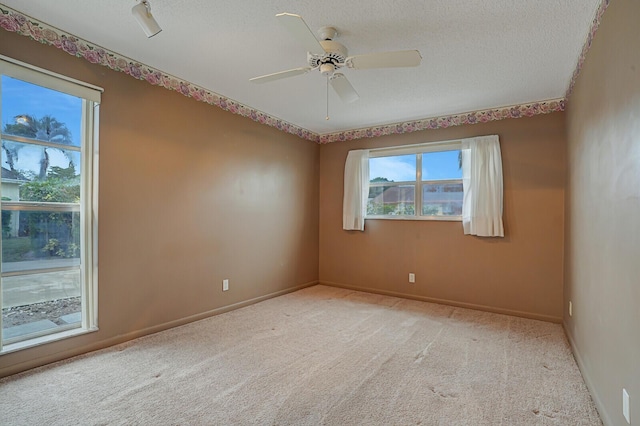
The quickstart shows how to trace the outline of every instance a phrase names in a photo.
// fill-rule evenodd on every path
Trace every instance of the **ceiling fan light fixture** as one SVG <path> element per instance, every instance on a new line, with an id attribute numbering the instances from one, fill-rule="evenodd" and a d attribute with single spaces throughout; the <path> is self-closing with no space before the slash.
<path id="1" fill-rule="evenodd" d="M 135 18 L 147 36 L 149 39 L 163 30 L 162 29 L 157 22 L 153 16 L 151 12 L 151 8 L 150 4 L 148 0 L 142 0 L 132 8 L 132 13 Z"/>
<path id="2" fill-rule="evenodd" d="M 332 63 L 324 63 L 320 65 L 320 71 L 323 76 L 327 76 L 328 77 L 332 76 L 335 70 L 335 65 Z"/>

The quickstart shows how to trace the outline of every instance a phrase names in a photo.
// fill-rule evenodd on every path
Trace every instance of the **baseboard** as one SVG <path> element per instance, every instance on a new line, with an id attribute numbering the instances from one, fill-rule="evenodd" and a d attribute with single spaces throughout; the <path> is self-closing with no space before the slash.
<path id="1" fill-rule="evenodd" d="M 566 336 L 569 342 L 572 352 L 582 376 L 596 407 L 604 426 L 613 426 L 614 424 L 611 420 L 595 386 L 592 381 L 585 368 L 585 365 L 572 335 L 568 331 L 568 327 L 565 321 L 562 324 Z"/>
<path id="2" fill-rule="evenodd" d="M 303 289 L 318 284 L 318 281 L 313 281 L 301 285 L 254 298 L 218 308 L 183 318 L 113 337 L 86 345 L 58 352 L 45 356 L 32 359 L 0 369 L 0 378 L 15 374 L 38 367 L 88 353 L 103 349 L 138 338 L 156 333 L 210 317 L 238 309 L 276 297 Z"/>
<path id="3" fill-rule="evenodd" d="M 539 314 L 493 307 L 488 306 L 455 301 L 415 295 L 372 288 L 348 285 L 326 281 L 320 281 L 319 284 L 335 287 L 371 293 L 397 297 L 421 301 L 446 305 L 489 312 L 526 318 L 561 324 L 563 319 L 559 317 Z"/>

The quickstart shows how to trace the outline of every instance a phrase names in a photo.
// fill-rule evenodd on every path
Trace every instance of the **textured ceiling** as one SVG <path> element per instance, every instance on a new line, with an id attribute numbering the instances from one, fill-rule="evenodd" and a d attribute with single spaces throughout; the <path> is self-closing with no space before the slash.
<path id="1" fill-rule="evenodd" d="M 563 98 L 567 90 L 601 0 L 442 0 L 346 1 L 270 0 L 258 1 L 228 0 L 151 0 L 153 14 L 164 31 L 148 40 L 130 13 L 135 0 L 2 0 L 8 7 L 95 44 L 318 134 L 326 134 L 340 131 Z M 325 120 L 327 96 L 326 80 L 317 72 L 260 85 L 247 81 L 252 77 L 306 65 L 306 51 L 278 22 L 274 15 L 283 12 L 300 14 L 314 31 L 323 26 L 335 26 L 340 34 L 337 40 L 347 47 L 350 55 L 417 48 L 424 59 L 419 67 L 343 71 L 361 97 L 357 102 L 345 104 L 330 90 L 328 99 L 330 120 Z"/>

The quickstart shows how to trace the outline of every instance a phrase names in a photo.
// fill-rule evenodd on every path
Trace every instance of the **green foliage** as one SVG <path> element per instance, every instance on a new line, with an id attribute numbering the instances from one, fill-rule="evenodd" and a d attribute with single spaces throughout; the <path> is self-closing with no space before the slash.
<path id="1" fill-rule="evenodd" d="M 38 120 L 34 117 L 30 115 L 24 114 L 26 115 L 16 116 L 15 118 L 16 122 L 13 124 L 6 123 L 4 128 L 3 133 L 17 136 L 21 136 L 31 138 L 35 138 L 37 133 L 36 124 Z"/>
<path id="2" fill-rule="evenodd" d="M 42 181 L 33 181 L 23 184 L 20 188 L 20 196 L 22 201 L 57 202 L 66 202 L 77 203 L 80 199 L 80 188 L 79 184 L 70 184 L 60 179 L 49 179 Z"/>
<path id="3" fill-rule="evenodd" d="M 394 206 L 388 204 L 378 203 L 369 202 L 367 206 L 367 215 L 387 215 L 392 213 Z"/>
<path id="4" fill-rule="evenodd" d="M 400 215 L 404 215 L 411 216 L 415 215 L 415 209 L 414 204 L 399 204 L 397 208 L 397 212 L 396 214 Z"/>
<path id="5" fill-rule="evenodd" d="M 62 168 L 58 166 L 52 166 L 50 171 L 48 173 L 48 179 L 56 179 L 69 180 L 73 180 L 77 178 L 76 173 L 75 167 L 73 163 L 70 163 L 69 167 L 65 168 Z"/>
<path id="6" fill-rule="evenodd" d="M 433 216 L 441 214 L 440 213 L 440 209 L 438 206 L 432 205 L 424 205 L 422 214 L 425 215 Z"/>
<path id="7" fill-rule="evenodd" d="M 54 238 L 50 238 L 47 243 L 42 249 L 42 251 L 52 257 L 54 256 L 66 258 L 71 258 L 79 256 L 79 246 L 74 243 L 70 243 L 63 247 L 59 240 Z"/>
<path id="8" fill-rule="evenodd" d="M 370 180 L 371 183 L 384 182 L 393 182 L 393 180 L 388 180 L 387 178 L 381 177 L 377 177 L 375 178 Z"/>
<path id="9" fill-rule="evenodd" d="M 38 257 L 46 256 L 67 258 L 79 256 L 79 214 L 75 212 L 29 212 L 22 215 L 26 217 L 24 233 L 29 236 L 34 255 Z M 74 165 L 70 164 L 69 168 L 52 167 L 45 180 L 34 180 L 23 184 L 20 188 L 20 197 L 22 201 L 70 203 L 80 203 L 80 178 L 76 174 Z"/>
<path id="10" fill-rule="evenodd" d="M 2 234 L 3 238 L 7 238 L 10 236 L 11 228 L 11 221 L 12 211 L 2 210 L 1 215 L 1 220 Z M 7 197 L 2 197 L 2 201 L 10 201 L 11 199 Z"/>
<path id="11" fill-rule="evenodd" d="M 411 216 L 415 215 L 415 209 L 413 203 L 377 203 L 369 202 L 367 206 L 367 215 L 404 215 Z"/>
<path id="12" fill-rule="evenodd" d="M 70 131 L 67 127 L 65 123 L 59 121 L 54 117 L 47 115 L 40 118 L 27 114 L 23 114 L 15 117 L 16 124 L 5 124 L 3 133 L 8 134 L 36 139 L 63 144 L 70 144 L 72 140 Z"/>
<path id="13" fill-rule="evenodd" d="M 20 190 L 20 200 L 25 201 L 54 202 L 80 203 L 80 189 L 79 178 L 75 173 L 75 168 L 72 163 L 68 168 L 62 168 L 55 166 L 51 168 L 46 180 L 34 180 L 21 185 Z"/>
<path id="14" fill-rule="evenodd" d="M 7 239 L 3 238 L 2 245 L 2 261 L 7 263 L 10 262 L 15 262 L 22 261 L 29 258 L 30 253 L 32 253 L 31 241 L 29 237 L 18 237 Z"/>

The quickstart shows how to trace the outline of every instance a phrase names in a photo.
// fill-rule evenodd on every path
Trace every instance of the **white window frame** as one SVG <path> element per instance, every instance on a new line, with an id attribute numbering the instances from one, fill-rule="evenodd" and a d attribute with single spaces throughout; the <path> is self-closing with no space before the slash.
<path id="1" fill-rule="evenodd" d="M 385 182 L 380 184 L 374 183 L 369 183 L 370 187 L 383 186 L 393 186 L 414 185 L 414 207 L 415 215 L 366 215 L 365 220 L 418 220 L 441 221 L 462 221 L 462 215 L 439 216 L 422 214 L 422 189 L 423 185 L 437 183 L 441 184 L 452 183 L 457 183 L 462 184 L 462 178 L 458 179 L 452 179 L 432 180 L 422 181 L 422 154 L 436 152 L 462 150 L 462 140 L 450 140 L 419 144 L 380 148 L 376 149 L 370 149 L 369 154 L 369 159 L 383 157 L 406 155 L 416 155 L 416 177 L 415 181 L 392 182 Z"/>
<path id="2" fill-rule="evenodd" d="M 0 355 L 91 332 L 98 331 L 98 187 L 98 172 L 99 160 L 98 156 L 99 110 L 102 88 L 86 83 L 0 55 L 0 74 L 82 98 L 82 141 L 79 149 L 81 153 L 81 200 L 80 211 L 81 240 L 80 269 L 82 284 L 82 319 L 80 327 L 41 335 L 35 335 L 31 338 L 4 344 L 0 338 Z M 2 319 L 0 315 L 0 337 L 2 331 Z M 0 290 L 0 308 L 2 305 L 2 294 Z M 73 208 L 61 204 L 60 208 Z M 8 135 L 3 138 L 15 139 Z"/>

